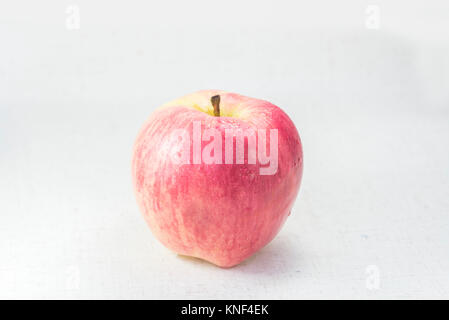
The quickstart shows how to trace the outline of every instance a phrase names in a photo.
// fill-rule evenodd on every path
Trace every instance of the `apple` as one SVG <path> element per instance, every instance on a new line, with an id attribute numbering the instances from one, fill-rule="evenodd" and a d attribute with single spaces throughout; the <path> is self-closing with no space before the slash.
<path id="1" fill-rule="evenodd" d="M 183 97 L 163 105 L 152 114 L 140 130 L 134 145 L 132 165 L 133 184 L 138 205 L 151 230 L 161 243 L 178 254 L 200 258 L 222 267 L 235 266 L 269 243 L 276 235 L 289 215 L 299 190 L 303 168 L 303 155 L 301 142 L 297 129 L 286 113 L 270 102 L 218 90 L 203 90 Z"/>

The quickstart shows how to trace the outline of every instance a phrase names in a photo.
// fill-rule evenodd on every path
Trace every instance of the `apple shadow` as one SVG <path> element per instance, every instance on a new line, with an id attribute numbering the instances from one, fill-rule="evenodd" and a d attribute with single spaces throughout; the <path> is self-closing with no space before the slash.
<path id="1" fill-rule="evenodd" d="M 187 263 L 191 263 L 195 265 L 201 265 L 205 267 L 215 268 L 219 268 L 217 266 L 210 262 L 206 260 L 199 258 L 196 257 L 179 254 L 176 254 L 176 257 L 181 260 L 185 261 Z"/>
<path id="2" fill-rule="evenodd" d="M 241 263 L 230 269 L 241 273 L 248 274 L 269 275 L 300 272 L 302 256 L 301 252 L 296 249 L 287 239 L 283 238 L 274 239 L 274 240 L 263 248 Z"/>
<path id="3" fill-rule="evenodd" d="M 183 260 L 187 263 L 191 263 L 202 267 L 215 269 L 218 268 L 225 271 L 245 273 L 248 274 L 264 274 L 269 275 L 281 273 L 285 273 L 300 272 L 300 252 L 298 252 L 284 239 L 275 239 L 275 240 L 239 264 L 229 268 L 221 268 L 212 263 L 200 258 L 177 254 L 177 258 Z"/>

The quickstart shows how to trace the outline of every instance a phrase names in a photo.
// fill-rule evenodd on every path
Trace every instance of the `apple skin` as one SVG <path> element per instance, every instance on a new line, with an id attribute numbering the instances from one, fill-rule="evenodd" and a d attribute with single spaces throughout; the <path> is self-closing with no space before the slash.
<path id="1" fill-rule="evenodd" d="M 299 135 L 292 121 L 280 108 L 268 102 L 218 90 L 204 90 L 183 97 L 171 102 L 156 110 L 144 124 L 135 142 L 132 163 L 132 173 L 135 195 L 140 209 L 151 230 L 161 243 L 178 254 L 201 258 L 223 268 L 237 265 L 270 242 L 279 231 L 289 214 L 299 190 L 303 168 L 303 153 Z M 178 141 L 169 138 L 173 131 L 184 128 L 191 133 L 193 121 L 201 121 L 202 129 L 213 127 L 221 131 L 224 145 L 225 128 L 278 129 L 278 169 L 274 175 L 259 175 L 260 163 L 248 164 L 246 152 L 244 164 L 175 164 L 170 159 L 172 153 L 179 149 Z M 211 116 L 212 105 L 209 98 L 218 94 L 221 98 L 221 117 Z M 268 134 L 267 140 L 268 146 L 270 140 Z M 202 142 L 202 148 L 208 143 Z"/>

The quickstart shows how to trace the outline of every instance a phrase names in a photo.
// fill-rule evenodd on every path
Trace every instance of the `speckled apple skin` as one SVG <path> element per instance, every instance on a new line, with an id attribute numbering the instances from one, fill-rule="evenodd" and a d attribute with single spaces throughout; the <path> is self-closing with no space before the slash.
<path id="1" fill-rule="evenodd" d="M 280 108 L 268 102 L 218 90 L 204 90 L 186 96 L 171 102 L 156 110 L 144 124 L 136 140 L 133 153 L 132 168 L 133 183 L 139 208 L 153 233 L 165 246 L 179 254 L 201 258 L 221 267 L 231 267 L 237 265 L 270 242 L 279 231 L 289 214 L 299 190 L 303 168 L 303 153 L 299 135 L 292 121 Z M 176 165 L 170 160 L 171 153 L 179 151 L 178 141 L 168 138 L 175 129 L 186 128 L 192 140 L 192 124 L 194 120 L 202 122 L 202 128 L 215 127 L 222 132 L 223 156 L 225 143 L 225 128 L 278 129 L 278 169 L 275 175 L 259 175 L 259 164 L 247 164 L 247 154 L 245 154 L 245 164 L 192 164 Z M 219 93 L 221 98 L 220 110 L 224 116 L 214 117 L 209 114 L 212 109 L 210 98 Z M 267 146 L 270 139 L 267 133 Z M 203 148 L 208 142 L 202 142 Z"/>

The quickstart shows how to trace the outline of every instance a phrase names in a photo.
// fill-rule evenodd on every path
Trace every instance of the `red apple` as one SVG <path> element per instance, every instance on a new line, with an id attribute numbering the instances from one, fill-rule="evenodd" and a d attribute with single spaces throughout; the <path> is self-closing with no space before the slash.
<path id="1" fill-rule="evenodd" d="M 269 243 L 277 234 L 290 212 L 299 189 L 303 167 L 302 145 L 296 128 L 288 116 L 279 108 L 269 102 L 217 90 L 205 90 L 182 97 L 163 106 L 154 112 L 143 126 L 135 142 L 132 165 L 133 183 L 138 204 L 149 226 L 157 238 L 167 247 L 179 254 L 200 258 L 222 267 L 230 267 L 238 264 Z"/>

